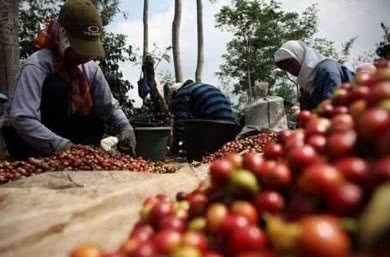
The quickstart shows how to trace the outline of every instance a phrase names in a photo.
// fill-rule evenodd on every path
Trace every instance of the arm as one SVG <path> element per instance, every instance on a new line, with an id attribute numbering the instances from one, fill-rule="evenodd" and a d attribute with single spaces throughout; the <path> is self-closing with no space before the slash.
<path id="1" fill-rule="evenodd" d="M 300 99 L 299 97 L 300 109 L 303 110 L 311 110 L 315 108 L 315 105 L 313 108 L 311 101 L 310 95 L 305 94 L 301 94 Z"/>
<path id="2" fill-rule="evenodd" d="M 135 155 L 136 140 L 134 131 L 122 109 L 120 107 L 118 101 L 114 98 L 107 82 L 101 69 L 98 66 L 93 83 L 92 98 L 93 98 L 94 106 L 97 115 L 103 119 L 114 131 L 119 140 L 118 148 L 130 154 Z"/>
<path id="3" fill-rule="evenodd" d="M 178 93 L 172 101 L 173 101 L 172 105 L 172 112 L 174 116 L 173 142 L 173 152 L 177 152 L 179 148 L 178 143 L 179 141 L 183 141 L 184 140 L 185 132 L 185 125 L 183 121 L 186 120 L 193 118 L 190 112 L 190 103 L 191 99 L 190 95 L 185 92 L 181 91 L 178 92 Z"/>
<path id="4" fill-rule="evenodd" d="M 70 141 L 54 133 L 41 123 L 41 119 L 40 108 L 42 87 L 47 74 L 38 67 L 32 64 L 23 66 L 17 77 L 15 87 L 16 87 L 14 97 L 12 101 L 10 113 L 10 122 L 22 139 L 31 145 L 35 149 L 43 153 L 51 153 L 65 148 L 70 142 Z"/>
<path id="5" fill-rule="evenodd" d="M 337 69 L 337 67 L 335 67 L 328 65 L 327 67 L 318 71 L 314 82 L 315 88 L 315 89 L 311 96 L 311 101 L 313 104 L 314 109 L 321 101 L 331 98 L 336 87 L 342 84 L 341 74 L 340 73 Z"/>
<path id="6" fill-rule="evenodd" d="M 126 116 L 120 106 L 118 102 L 113 96 L 110 88 L 105 78 L 103 73 L 98 66 L 93 83 L 93 89 L 91 93 L 94 105 L 95 110 L 98 116 L 102 118 L 116 133 L 125 129 L 132 129 L 132 128 Z"/>
<path id="7" fill-rule="evenodd" d="M 329 98 L 332 97 L 334 91 L 336 87 L 342 84 L 342 81 L 340 75 L 337 73 L 331 72 L 327 72 L 329 73 L 326 73 L 324 78 L 323 80 L 322 93 L 322 97 L 321 101 Z"/>

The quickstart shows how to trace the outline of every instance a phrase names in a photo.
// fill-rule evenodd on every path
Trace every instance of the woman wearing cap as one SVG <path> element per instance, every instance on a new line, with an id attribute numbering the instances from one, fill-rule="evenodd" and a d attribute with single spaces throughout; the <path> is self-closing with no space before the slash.
<path id="1" fill-rule="evenodd" d="M 332 96 L 332 94 L 335 88 L 343 83 L 350 82 L 355 75 L 345 67 L 334 60 L 330 58 L 325 57 L 313 49 L 309 47 L 302 41 L 289 41 L 275 52 L 274 58 L 276 66 L 296 77 L 302 93 L 300 100 L 303 109 L 314 109 L 322 101 Z"/>
<path id="2" fill-rule="evenodd" d="M 99 56 L 104 56 L 104 51 L 100 38 L 102 23 L 94 5 L 89 0 L 69 0 L 62 8 L 58 19 L 54 19 L 48 27 L 47 38 L 41 49 L 29 57 L 19 71 L 15 83 L 15 91 L 9 114 L 11 126 L 3 128 L 4 137 L 7 144 L 8 151 L 12 157 L 19 159 L 37 155 L 47 154 L 67 149 L 73 144 L 97 145 L 103 135 L 106 125 L 110 127 L 116 132 L 121 145 L 134 149 L 135 145 L 135 138 L 133 130 L 128 120 L 111 93 L 109 86 L 100 68 L 93 59 Z"/>

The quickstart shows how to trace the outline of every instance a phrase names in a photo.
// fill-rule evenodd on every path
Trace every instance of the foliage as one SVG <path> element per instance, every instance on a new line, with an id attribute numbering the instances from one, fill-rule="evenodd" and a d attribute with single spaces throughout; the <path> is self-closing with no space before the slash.
<path id="1" fill-rule="evenodd" d="M 387 25 L 383 22 L 382 21 L 380 25 L 383 31 L 383 35 L 381 41 L 374 46 L 374 48 L 368 50 L 362 53 L 357 57 L 353 59 L 352 65 L 355 70 L 360 64 L 370 62 L 372 63 L 378 56 L 376 55 L 381 55 L 385 54 L 384 52 L 384 48 L 387 44 L 388 45 L 390 49 L 390 25 Z"/>
<path id="2" fill-rule="evenodd" d="M 279 78 L 277 82 L 274 86 L 270 88 L 270 95 L 282 97 L 284 100 L 290 103 L 294 103 L 298 101 L 297 96 L 297 84 L 288 77 L 283 71 L 279 70 L 275 71 L 275 76 Z"/>
<path id="3" fill-rule="evenodd" d="M 317 50 L 324 55 L 324 56 L 333 58 L 342 64 L 346 63 L 349 59 L 353 45 L 358 38 L 358 36 L 354 36 L 356 37 L 351 38 L 341 45 L 341 49 L 339 52 L 337 49 L 334 42 L 323 38 L 316 38 L 308 39 L 306 43 L 311 47 Z"/>
<path id="4" fill-rule="evenodd" d="M 159 85 L 163 85 L 168 84 L 170 86 L 171 86 L 175 83 L 175 79 L 171 72 L 169 71 L 160 71 L 156 74 L 158 75 Z"/>
<path id="5" fill-rule="evenodd" d="M 350 53 L 350 49 L 355 39 L 351 39 L 344 47 L 345 51 L 338 53 L 333 42 L 325 39 L 315 37 L 318 27 L 319 22 L 317 5 L 311 5 L 300 14 L 295 12 L 288 12 L 283 10 L 280 2 L 273 0 L 234 0 L 230 6 L 224 6 L 216 16 L 216 22 L 218 27 L 233 34 L 233 39 L 227 44 L 227 53 L 223 55 L 224 62 L 220 67 L 220 71 L 216 74 L 224 81 L 233 81 L 233 88 L 232 93 L 241 95 L 240 105 L 249 97 L 245 96 L 256 80 L 268 82 L 274 88 L 273 93 L 285 96 L 296 86 L 286 78 L 286 74 L 278 71 L 273 62 L 273 56 L 276 50 L 285 42 L 289 40 L 303 40 L 309 45 L 317 49 L 327 56 L 332 56 L 342 60 L 346 60 Z M 289 87 L 286 89 L 279 88 Z"/>
<path id="6" fill-rule="evenodd" d="M 153 47 L 152 50 L 147 54 L 152 58 L 155 63 L 154 67 L 156 71 L 162 62 L 170 63 L 171 61 L 171 56 L 169 52 L 172 50 L 172 46 L 169 46 L 165 48 L 161 48 L 155 43 L 153 43 Z M 143 52 L 141 52 L 140 48 L 136 48 L 134 52 L 135 55 L 137 60 L 135 64 L 140 65 L 142 65 L 143 61 Z"/>
<path id="7" fill-rule="evenodd" d="M 105 33 L 103 39 L 103 44 L 106 52 L 106 56 L 104 58 L 100 58 L 98 62 L 109 84 L 113 94 L 116 99 L 118 100 L 126 114 L 129 116 L 131 115 L 133 107 L 133 101 L 128 99 L 127 93 L 134 87 L 129 81 L 123 79 L 123 74 L 119 67 L 119 64 L 128 61 L 134 62 L 135 58 L 132 51 L 132 47 L 126 45 L 126 36 L 121 34 L 109 33 Z"/>
<path id="8" fill-rule="evenodd" d="M 381 24 L 381 27 L 384 33 L 382 41 L 379 44 L 379 46 L 376 52 L 378 56 L 388 58 L 390 58 L 390 25 L 386 25 L 383 21 Z"/>
<path id="9" fill-rule="evenodd" d="M 158 82 L 159 85 L 166 85 L 164 84 L 172 85 L 176 82 L 172 74 L 168 71 L 162 71 L 158 69 L 161 63 L 163 62 L 167 63 L 171 63 L 171 57 L 170 53 L 172 49 L 172 45 L 165 48 L 161 49 L 155 44 L 153 44 L 154 48 L 150 54 L 154 60 L 156 64 L 155 65 L 156 75 Z"/>
<path id="10" fill-rule="evenodd" d="M 343 44 L 342 47 L 341 56 L 339 56 L 338 61 L 343 64 L 347 62 L 348 61 L 350 56 L 351 56 L 351 50 L 355 42 L 358 38 L 358 36 L 355 36 Z"/>
<path id="11" fill-rule="evenodd" d="M 121 34 L 109 33 L 103 33 L 102 39 L 106 53 L 105 58 L 99 59 L 98 62 L 109 84 L 114 95 L 118 100 L 126 113 L 130 114 L 133 107 L 131 102 L 126 95 L 132 87 L 129 81 L 125 80 L 118 64 L 122 62 L 129 61 L 134 62 L 135 58 L 132 52 L 132 48 L 126 44 L 126 36 Z M 31 53 L 33 49 L 35 39 L 38 33 L 43 30 L 50 20 L 58 14 L 61 7 L 67 0 L 19 0 L 19 34 L 21 53 L 21 59 L 27 58 Z M 99 12 L 104 26 L 107 26 L 119 12 L 119 0 L 92 0 Z"/>
<path id="12" fill-rule="evenodd" d="M 37 35 L 44 27 L 50 20 L 53 17 L 59 12 L 60 6 L 66 0 L 43 0 L 39 1 L 33 0 L 19 0 L 19 37 L 21 58 L 23 59 L 27 58 L 30 54 L 34 45 L 34 41 Z"/>
<path id="13" fill-rule="evenodd" d="M 154 108 L 155 110 L 153 101 L 149 98 L 147 98 L 143 103 L 142 107 L 140 108 L 136 108 L 132 110 L 131 123 L 135 126 L 143 126 L 154 127 L 167 126 L 171 126 L 172 118 L 171 116 L 163 118 L 156 115 L 155 116 Z"/>
<path id="14" fill-rule="evenodd" d="M 216 17 L 217 27 L 233 33 L 233 39 L 227 44 L 227 54 L 222 55 L 226 63 L 221 65 L 221 72 L 217 75 L 224 76 L 228 76 L 239 79 L 239 83 L 235 85 L 234 93 L 238 93 L 248 90 L 248 72 L 251 76 L 251 83 L 253 84 L 255 80 L 266 81 L 272 85 L 276 82 L 273 74 L 274 66 L 272 57 L 274 53 L 282 43 L 291 39 L 308 38 L 315 34 L 318 21 L 316 14 L 316 10 L 314 6 L 308 9 L 301 17 L 296 13 L 286 13 L 281 10 L 281 4 L 275 1 L 256 0 L 254 1 L 247 0 L 243 1 L 234 1 L 233 6 L 224 6 Z"/>
<path id="15" fill-rule="evenodd" d="M 366 51 L 365 51 L 356 57 L 352 60 L 352 66 L 353 70 L 357 70 L 356 69 L 360 64 L 365 63 L 372 63 L 377 57 L 377 56 L 374 49 L 370 49 Z"/>
<path id="16" fill-rule="evenodd" d="M 388 25 L 386 25 L 383 21 L 381 24 L 381 27 L 384 33 L 382 40 L 379 45 L 382 46 L 389 44 L 390 44 L 390 24 Z"/>
<path id="17" fill-rule="evenodd" d="M 170 63 L 171 57 L 169 53 L 172 49 L 172 47 L 161 48 L 154 44 L 153 43 L 153 49 L 148 54 L 144 60 L 143 58 L 143 54 L 139 48 L 136 49 L 135 54 L 137 57 L 136 65 L 141 65 L 144 73 L 142 78 L 146 80 L 150 90 L 149 94 L 143 99 L 143 105 L 139 108 L 134 109 L 131 119 L 132 124 L 143 126 L 172 126 L 172 116 L 170 112 L 166 101 L 162 95 L 162 90 L 161 85 L 168 84 L 172 86 L 174 79 L 169 72 L 160 72 L 158 68 L 162 62 Z"/>
<path id="18" fill-rule="evenodd" d="M 173 76 L 170 72 L 169 70 L 161 70 L 160 64 L 165 63 L 171 63 L 171 58 L 170 51 L 172 50 L 172 46 L 164 47 L 166 48 L 161 48 L 154 43 L 153 44 L 153 48 L 150 52 L 149 55 L 153 60 L 155 64 L 154 67 L 156 74 L 156 80 L 158 81 L 158 85 L 166 85 L 164 84 L 172 85 L 176 82 Z M 136 57 L 136 65 L 142 65 L 142 56 L 143 54 L 139 48 L 135 48 L 134 54 Z"/>

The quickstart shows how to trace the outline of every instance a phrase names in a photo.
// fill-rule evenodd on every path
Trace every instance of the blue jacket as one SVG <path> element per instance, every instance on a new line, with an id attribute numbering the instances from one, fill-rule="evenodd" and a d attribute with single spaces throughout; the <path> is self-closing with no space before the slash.
<path id="1" fill-rule="evenodd" d="M 194 119 L 208 119 L 213 120 L 234 121 L 232 112 L 231 103 L 219 89 L 211 85 L 198 83 L 194 83 L 179 89 L 173 100 L 172 109 L 174 116 L 175 123 L 174 124 L 175 137 L 182 138 L 184 135 L 184 127 L 183 120 Z"/>
<path id="2" fill-rule="evenodd" d="M 302 96 L 301 101 L 303 109 L 311 110 L 316 108 L 322 101 L 327 99 L 331 97 L 336 87 L 344 83 L 349 82 L 353 79 L 354 75 L 349 69 L 344 66 L 333 60 L 327 59 L 316 66 L 315 70 L 315 74 L 316 72 L 314 83 L 315 88 L 311 95 Z"/>

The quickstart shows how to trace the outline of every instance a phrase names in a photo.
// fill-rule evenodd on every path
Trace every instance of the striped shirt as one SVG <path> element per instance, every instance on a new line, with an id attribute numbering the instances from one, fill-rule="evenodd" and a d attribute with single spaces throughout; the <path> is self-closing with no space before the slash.
<path id="1" fill-rule="evenodd" d="M 231 103 L 219 89 L 211 85 L 199 83 L 194 83 L 179 89 L 173 101 L 172 110 L 175 118 L 174 128 L 175 136 L 181 140 L 184 136 L 184 125 L 183 120 L 194 119 L 203 119 L 227 121 L 234 121 L 232 113 Z"/>

